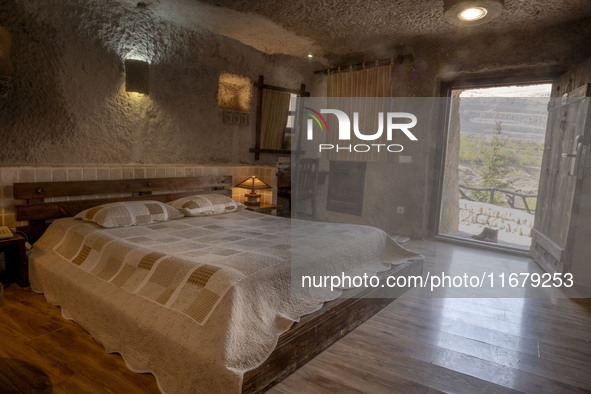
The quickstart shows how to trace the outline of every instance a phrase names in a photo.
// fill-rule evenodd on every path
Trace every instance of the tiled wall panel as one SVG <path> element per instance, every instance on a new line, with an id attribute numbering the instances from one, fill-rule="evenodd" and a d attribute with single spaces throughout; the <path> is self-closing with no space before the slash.
<path id="1" fill-rule="evenodd" d="M 13 194 L 13 184 L 19 182 L 75 181 L 86 180 L 100 180 L 137 179 L 167 177 L 186 177 L 213 175 L 231 175 L 233 179 L 232 184 L 237 184 L 249 176 L 256 175 L 274 188 L 260 191 L 262 203 L 274 203 L 276 199 L 276 168 L 268 166 L 57 166 L 53 167 L 49 166 L 38 167 L 28 166 L 20 166 L 18 167 L 0 167 L 0 225 L 13 226 L 23 224 L 16 222 Z M 241 202 L 244 202 L 244 195 L 247 191 L 243 189 L 233 188 L 232 197 Z M 109 195 L 114 198 L 119 195 Z"/>

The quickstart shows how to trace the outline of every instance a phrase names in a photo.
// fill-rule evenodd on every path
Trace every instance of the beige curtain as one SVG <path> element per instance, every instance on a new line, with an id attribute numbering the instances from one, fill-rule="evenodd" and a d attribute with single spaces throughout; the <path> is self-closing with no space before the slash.
<path id="1" fill-rule="evenodd" d="M 327 97 L 389 97 L 391 94 L 391 86 L 392 65 L 387 66 L 382 66 L 369 68 L 356 71 L 350 71 L 344 72 L 340 71 L 329 74 L 327 85 Z"/>
<path id="2" fill-rule="evenodd" d="M 388 113 L 388 102 L 382 98 L 391 96 L 391 85 L 392 65 L 378 66 L 357 71 L 337 72 L 328 75 L 327 88 L 327 94 L 330 104 L 330 97 L 339 98 L 365 98 L 353 104 L 355 100 L 339 101 L 339 108 L 351 115 L 351 121 L 353 126 L 352 111 L 359 112 L 359 130 L 366 134 L 371 134 L 376 132 L 378 128 L 378 113 Z M 331 160 L 360 161 L 378 161 L 387 159 L 387 153 L 372 150 L 368 152 L 355 152 L 330 150 L 327 157 Z M 339 142 L 337 133 L 332 131 L 329 135 L 329 143 L 336 145 L 347 145 L 350 143 Z M 334 116 L 328 116 L 329 130 L 337 130 L 338 126 Z M 387 143 L 385 129 L 380 140 L 366 142 L 368 143 Z"/>
<path id="3" fill-rule="evenodd" d="M 263 90 L 262 108 L 261 129 L 261 149 L 281 149 L 284 137 L 289 109 L 291 95 L 287 93 L 268 89 Z"/>

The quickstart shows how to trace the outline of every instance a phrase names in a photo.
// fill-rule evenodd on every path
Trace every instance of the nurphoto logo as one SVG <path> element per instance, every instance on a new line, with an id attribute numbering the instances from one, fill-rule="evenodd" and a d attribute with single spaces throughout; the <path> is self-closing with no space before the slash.
<path id="1" fill-rule="evenodd" d="M 417 118 L 414 114 L 406 112 L 378 112 L 378 126 L 377 131 L 372 134 L 368 134 L 361 131 L 359 125 L 359 112 L 353 112 L 353 134 L 358 140 L 365 141 L 376 141 L 382 138 L 385 128 L 386 134 L 386 141 L 391 142 L 396 132 L 402 132 L 406 137 L 412 141 L 418 141 L 417 137 L 409 130 L 417 125 Z M 308 107 L 304 107 L 304 114 L 308 116 L 307 123 L 307 139 L 310 141 L 314 139 L 314 125 L 317 124 L 321 132 L 329 132 L 328 127 L 328 123 L 322 114 L 330 114 L 335 115 L 338 122 L 338 141 L 351 141 L 352 136 L 351 129 L 351 121 L 349 115 L 342 110 L 334 109 L 321 109 L 318 111 Z M 321 143 L 319 146 L 319 152 L 330 150 L 356 152 L 368 152 L 375 149 L 379 152 L 383 149 L 389 152 L 401 152 L 405 148 L 400 144 L 373 143 L 349 144 L 341 144 Z"/>

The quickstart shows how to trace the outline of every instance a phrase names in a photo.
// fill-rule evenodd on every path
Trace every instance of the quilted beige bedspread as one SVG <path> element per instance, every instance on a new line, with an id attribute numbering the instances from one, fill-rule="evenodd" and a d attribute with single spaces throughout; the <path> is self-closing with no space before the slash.
<path id="1" fill-rule="evenodd" d="M 240 392 L 243 373 L 260 365 L 275 347 L 278 337 L 303 315 L 315 311 L 325 302 L 340 295 L 340 291 L 316 291 L 311 298 L 293 297 L 291 268 L 304 266 L 319 269 L 308 274 L 374 274 L 418 255 L 401 247 L 380 230 L 371 227 L 292 220 L 245 211 L 215 216 L 187 218 L 146 225 L 107 229 L 76 219 L 57 220 L 36 244 L 30 257 L 30 277 L 33 289 L 44 293 L 49 301 L 61 306 L 64 316 L 76 320 L 111 352 L 121 353 L 131 370 L 154 373 L 163 392 Z"/>

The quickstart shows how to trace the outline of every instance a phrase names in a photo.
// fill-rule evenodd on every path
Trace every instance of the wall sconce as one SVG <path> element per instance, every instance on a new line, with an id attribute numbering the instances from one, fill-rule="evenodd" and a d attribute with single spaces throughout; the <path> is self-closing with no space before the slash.
<path id="1" fill-rule="evenodd" d="M 125 62 L 126 87 L 126 91 L 147 94 L 149 93 L 149 63 L 142 60 L 126 59 Z"/>
<path id="2" fill-rule="evenodd" d="M 257 190 L 266 189 L 271 189 L 272 187 L 266 183 L 255 176 L 251 176 L 238 184 L 234 187 L 246 189 L 250 189 L 252 192 L 245 194 L 247 200 L 243 203 L 248 206 L 260 206 L 260 202 L 258 199 L 262 196 L 256 193 Z"/>
<path id="3" fill-rule="evenodd" d="M 488 22 L 497 17 L 502 11 L 504 4 L 504 0 L 444 0 L 444 16 L 447 22 L 455 25 L 464 26 L 473 26 Z"/>

